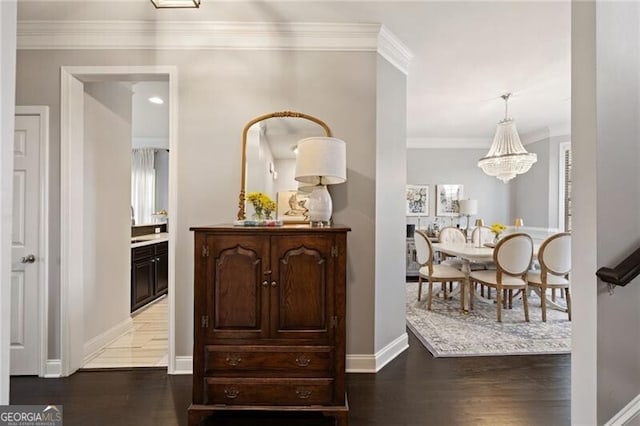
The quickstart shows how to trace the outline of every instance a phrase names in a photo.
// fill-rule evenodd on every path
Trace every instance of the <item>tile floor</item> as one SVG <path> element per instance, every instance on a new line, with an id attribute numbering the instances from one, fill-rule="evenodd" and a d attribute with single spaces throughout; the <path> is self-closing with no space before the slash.
<path id="1" fill-rule="evenodd" d="M 98 352 L 83 368 L 107 368 L 167 366 L 168 358 L 168 310 L 167 297 L 163 298 L 140 312 L 136 313 L 132 318 L 133 322 L 133 328 Z"/>

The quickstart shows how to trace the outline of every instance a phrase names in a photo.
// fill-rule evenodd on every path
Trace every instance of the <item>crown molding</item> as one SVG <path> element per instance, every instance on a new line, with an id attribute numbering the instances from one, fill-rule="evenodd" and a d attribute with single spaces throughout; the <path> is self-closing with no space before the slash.
<path id="1" fill-rule="evenodd" d="M 60 21 L 38 20 L 38 21 L 18 21 L 17 40 L 17 49 L 206 49 L 265 50 L 342 51 L 354 51 L 377 52 L 406 75 L 413 54 L 393 33 L 380 24 L 354 23 L 276 23 L 252 22 L 180 21 Z"/>
<path id="2" fill-rule="evenodd" d="M 378 53 L 407 76 L 409 73 L 409 67 L 410 63 L 413 58 L 413 54 L 402 41 L 383 25 L 381 25 L 378 36 Z"/>

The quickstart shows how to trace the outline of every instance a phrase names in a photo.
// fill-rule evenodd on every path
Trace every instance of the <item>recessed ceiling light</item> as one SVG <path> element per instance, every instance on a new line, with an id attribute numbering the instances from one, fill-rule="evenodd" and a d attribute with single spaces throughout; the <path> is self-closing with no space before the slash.
<path id="1" fill-rule="evenodd" d="M 153 96 L 153 97 L 148 98 L 149 102 L 156 104 L 162 104 L 164 103 L 163 99 L 157 96 Z"/>
<path id="2" fill-rule="evenodd" d="M 201 0 L 150 0 L 156 8 L 199 8 Z"/>

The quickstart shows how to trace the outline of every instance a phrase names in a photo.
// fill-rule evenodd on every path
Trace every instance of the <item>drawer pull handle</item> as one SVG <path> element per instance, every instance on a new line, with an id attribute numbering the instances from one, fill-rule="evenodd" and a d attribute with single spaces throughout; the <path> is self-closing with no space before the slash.
<path id="1" fill-rule="evenodd" d="M 226 397 L 230 399 L 234 399 L 237 398 L 240 393 L 240 391 L 236 388 L 228 388 L 223 390 Z"/>
<path id="2" fill-rule="evenodd" d="M 296 391 L 296 395 L 297 395 L 299 399 L 309 399 L 312 394 L 312 390 L 298 389 Z"/>
<path id="3" fill-rule="evenodd" d="M 297 356 L 295 361 L 298 366 L 301 367 L 306 367 L 310 365 L 311 359 L 311 358 L 305 355 L 301 355 Z"/>
<path id="4" fill-rule="evenodd" d="M 262 283 L 263 288 L 264 287 L 267 287 L 269 284 L 270 283 L 266 280 L 265 279 Z"/>
<path id="5" fill-rule="evenodd" d="M 276 281 L 272 281 L 271 283 L 271 287 L 275 287 L 274 288 L 277 286 L 277 282 Z"/>
<path id="6" fill-rule="evenodd" d="M 226 358 L 226 362 L 229 363 L 227 364 L 234 367 L 239 365 L 241 363 L 242 359 L 241 357 L 230 355 L 229 354 Z"/>

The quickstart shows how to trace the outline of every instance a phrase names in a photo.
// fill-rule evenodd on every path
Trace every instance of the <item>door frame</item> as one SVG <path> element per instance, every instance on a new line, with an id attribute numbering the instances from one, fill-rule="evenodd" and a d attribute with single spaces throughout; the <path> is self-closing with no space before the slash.
<path id="1" fill-rule="evenodd" d="M 168 325 L 169 329 L 168 344 L 168 373 L 173 374 L 176 368 L 175 351 L 175 250 L 177 214 L 177 175 L 178 153 L 177 135 L 178 127 L 178 75 L 176 66 L 62 66 L 61 71 L 61 252 L 60 350 L 61 370 L 62 376 L 68 376 L 82 366 L 83 325 L 82 320 L 84 311 L 83 296 L 83 288 L 84 276 L 82 267 L 84 260 L 82 207 L 84 203 L 84 171 L 81 162 L 84 148 L 83 131 L 82 126 L 77 125 L 77 118 L 82 116 L 82 94 L 80 90 L 86 82 L 113 81 L 147 81 L 151 80 L 168 81 L 170 98 L 169 115 L 169 148 L 171 153 L 169 169 L 169 209 L 173 226 L 169 226 L 169 250 Z"/>
<path id="2" fill-rule="evenodd" d="M 44 378 L 47 374 L 48 352 L 48 326 L 49 304 L 49 210 L 49 163 L 50 149 L 49 126 L 49 106 L 16 106 L 14 116 L 38 116 L 40 120 L 39 166 L 40 170 L 39 183 L 39 238 L 37 267 L 38 271 L 38 279 L 37 283 L 38 291 L 38 329 L 39 357 L 40 361 L 38 376 Z"/>

